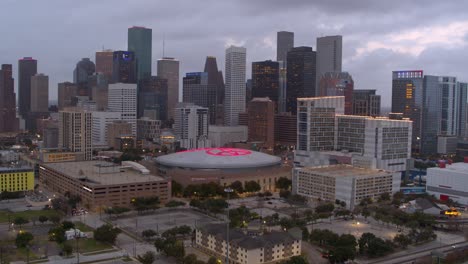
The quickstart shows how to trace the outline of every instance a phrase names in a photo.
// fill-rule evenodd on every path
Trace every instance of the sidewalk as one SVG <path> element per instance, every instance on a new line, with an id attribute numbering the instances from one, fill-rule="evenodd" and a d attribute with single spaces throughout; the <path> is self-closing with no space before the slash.
<path id="1" fill-rule="evenodd" d="M 103 260 L 118 259 L 126 256 L 123 250 L 120 251 L 105 253 L 93 255 L 87 255 L 79 254 L 79 259 L 80 263 L 83 262 L 90 262 Z M 57 255 L 48 257 L 49 262 L 40 262 L 43 263 L 66 264 L 73 264 L 77 263 L 77 259 L 75 254 L 71 256 L 73 257 L 66 258 Z M 13 264 L 23 264 L 26 262 L 22 261 L 18 261 L 14 262 L 10 262 Z"/>

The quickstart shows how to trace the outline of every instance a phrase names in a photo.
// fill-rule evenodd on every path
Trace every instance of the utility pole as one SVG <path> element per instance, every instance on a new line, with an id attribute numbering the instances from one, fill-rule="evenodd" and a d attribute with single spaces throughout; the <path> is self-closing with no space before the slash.
<path id="1" fill-rule="evenodd" d="M 226 248 L 226 264 L 229 264 L 229 245 L 230 247 L 229 238 L 230 225 L 229 210 L 229 203 L 230 193 L 234 192 L 232 188 L 227 188 L 223 190 L 227 193 L 227 230 Z"/>

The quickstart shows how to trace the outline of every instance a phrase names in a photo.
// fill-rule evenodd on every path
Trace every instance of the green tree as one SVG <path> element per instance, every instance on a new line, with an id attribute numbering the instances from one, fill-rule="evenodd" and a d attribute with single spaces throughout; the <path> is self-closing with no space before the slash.
<path id="1" fill-rule="evenodd" d="M 219 264 L 217 259 L 214 257 L 210 257 L 207 262 L 207 264 Z"/>
<path id="2" fill-rule="evenodd" d="M 359 205 L 362 206 L 366 206 L 370 204 L 372 204 L 372 198 L 370 197 L 366 197 L 362 199 L 361 200 Z"/>
<path id="3" fill-rule="evenodd" d="M 142 263 L 143 264 L 151 264 L 155 261 L 156 257 L 154 253 L 151 251 L 147 251 L 142 255 L 138 255 L 137 257 L 138 261 Z"/>
<path id="4" fill-rule="evenodd" d="M 22 227 L 22 225 L 29 223 L 29 220 L 23 217 L 19 216 L 17 217 L 13 220 L 13 223 L 18 226 L 19 226 L 20 230 Z"/>
<path id="5" fill-rule="evenodd" d="M 310 264 L 304 256 L 294 256 L 287 260 L 280 262 L 282 264 Z"/>
<path id="6" fill-rule="evenodd" d="M 70 207 L 72 208 L 76 208 L 78 204 L 82 201 L 81 197 L 78 195 L 70 195 L 70 197 L 69 197 L 67 202 Z"/>
<path id="7" fill-rule="evenodd" d="M 184 206 L 185 204 L 185 202 L 184 202 L 173 200 L 170 201 L 165 204 L 166 207 L 175 207 Z"/>
<path id="8" fill-rule="evenodd" d="M 276 181 L 275 186 L 278 189 L 285 190 L 289 190 L 291 186 L 292 182 L 291 180 L 285 177 L 281 177 Z"/>
<path id="9" fill-rule="evenodd" d="M 244 191 L 244 189 L 242 183 L 239 181 L 235 181 L 230 184 L 230 186 L 231 188 L 238 193 L 243 193 Z"/>
<path id="10" fill-rule="evenodd" d="M 372 233 L 367 232 L 362 234 L 358 241 L 359 251 L 360 254 L 363 254 L 368 251 L 368 246 L 371 241 L 372 240 L 376 238 L 376 236 Z"/>
<path id="11" fill-rule="evenodd" d="M 15 244 L 17 247 L 18 248 L 24 248 L 30 245 L 30 243 L 34 238 L 34 237 L 31 233 L 27 232 L 21 232 L 19 233 L 18 233 L 15 240 Z"/>
<path id="12" fill-rule="evenodd" d="M 164 245 L 163 251 L 166 256 L 175 257 L 178 259 L 180 259 L 184 257 L 185 255 L 185 249 L 183 244 L 182 241 L 180 241 L 176 240 L 176 241 L 170 243 L 166 243 L 165 247 Z"/>
<path id="13" fill-rule="evenodd" d="M 189 254 L 185 256 L 182 261 L 183 264 L 196 264 L 197 262 L 197 256 L 194 254 Z"/>
<path id="14" fill-rule="evenodd" d="M 328 203 L 320 205 L 315 208 L 315 212 L 319 214 L 322 213 L 332 213 L 335 208 L 333 204 L 331 203 Z"/>
<path id="15" fill-rule="evenodd" d="M 147 229 L 147 230 L 142 231 L 142 237 L 146 239 L 150 239 L 157 235 L 157 232 L 151 229 Z"/>
<path id="16" fill-rule="evenodd" d="M 395 244 L 400 246 L 401 248 L 406 249 L 409 244 L 411 244 L 411 239 L 407 236 L 403 234 L 398 234 L 394 237 L 393 241 Z"/>
<path id="17" fill-rule="evenodd" d="M 382 193 L 379 198 L 379 201 L 389 201 L 391 198 L 390 194 L 387 192 L 383 193 Z"/>
<path id="18" fill-rule="evenodd" d="M 73 251 L 73 247 L 69 244 L 68 243 L 64 243 L 62 249 L 65 255 L 67 256 L 71 255 Z"/>
<path id="19" fill-rule="evenodd" d="M 179 183 L 173 180 L 172 179 L 171 187 L 172 191 L 172 195 L 177 197 L 182 195 L 184 192 L 183 186 Z"/>
<path id="20" fill-rule="evenodd" d="M 95 240 L 111 244 L 114 244 L 116 239 L 118 235 L 121 231 L 120 229 L 116 228 L 109 224 L 105 224 L 98 228 L 94 231 L 94 236 Z"/>
<path id="21" fill-rule="evenodd" d="M 151 197 L 139 197 L 132 199 L 132 203 L 135 209 L 139 212 L 150 210 L 154 210 L 159 208 L 160 201 L 158 196 L 153 196 Z"/>
<path id="22" fill-rule="evenodd" d="M 60 216 L 56 215 L 52 215 L 54 216 L 50 216 L 49 220 L 54 224 L 56 225 L 60 223 L 61 219 Z"/>
<path id="23" fill-rule="evenodd" d="M 62 224 L 62 228 L 65 230 L 73 229 L 75 228 L 75 224 L 69 221 L 63 221 Z"/>
<path id="24" fill-rule="evenodd" d="M 41 224 L 42 224 L 48 221 L 48 217 L 43 215 L 40 215 L 38 219 Z"/>
<path id="25" fill-rule="evenodd" d="M 58 243 L 59 244 L 60 244 L 66 241 L 65 235 L 65 231 L 61 226 L 59 227 L 51 228 L 48 233 L 50 242 L 51 241 L 54 241 Z"/>
<path id="26" fill-rule="evenodd" d="M 362 213 L 362 217 L 363 215 L 366 221 L 367 219 L 370 215 L 371 214 L 369 209 L 366 207 L 365 206 L 362 210 L 361 215 Z"/>
<path id="27" fill-rule="evenodd" d="M 246 192 L 257 192 L 261 190 L 261 186 L 255 181 L 249 181 L 245 183 L 245 188 L 244 188 Z"/>

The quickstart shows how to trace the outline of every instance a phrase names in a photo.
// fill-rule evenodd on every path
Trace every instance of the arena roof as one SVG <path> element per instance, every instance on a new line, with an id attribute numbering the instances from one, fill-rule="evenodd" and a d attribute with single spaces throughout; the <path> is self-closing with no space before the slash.
<path id="1" fill-rule="evenodd" d="M 281 163 L 281 158 L 263 153 L 244 149 L 230 148 L 203 148 L 201 149 L 195 149 L 162 156 L 158 157 L 156 160 L 159 164 L 172 167 L 177 167 L 201 169 L 235 169 L 258 168 L 277 165 Z"/>

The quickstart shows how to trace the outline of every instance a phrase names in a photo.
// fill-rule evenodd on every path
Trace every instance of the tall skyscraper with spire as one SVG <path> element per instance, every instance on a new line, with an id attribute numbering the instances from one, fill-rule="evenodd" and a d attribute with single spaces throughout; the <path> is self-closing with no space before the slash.
<path id="1" fill-rule="evenodd" d="M 245 112 L 246 106 L 246 88 L 245 84 L 246 80 L 246 48 L 242 47 L 231 46 L 226 49 L 225 66 L 226 81 L 224 110 L 225 120 L 225 125 L 232 126 L 238 125 L 239 117 L 239 113 Z"/>
<path id="2" fill-rule="evenodd" d="M 144 27 L 135 26 L 128 29 L 128 51 L 134 52 L 136 60 L 137 70 L 137 81 L 141 81 L 143 79 L 152 77 L 151 76 L 152 47 L 152 29 Z"/>
<path id="3" fill-rule="evenodd" d="M 16 96 L 14 90 L 14 80 L 12 76 L 12 64 L 2 64 L 0 71 L 0 133 L 5 132 L 13 132 L 19 130 L 18 125 L 19 123 L 16 117 Z"/>
<path id="4" fill-rule="evenodd" d="M 174 58 L 167 57 L 163 57 L 157 61 L 157 76 L 164 79 L 167 79 L 168 91 L 168 119 L 174 118 L 174 110 L 176 106 L 179 101 L 179 61 Z"/>
<path id="5" fill-rule="evenodd" d="M 31 99 L 31 77 L 37 74 L 37 61 L 31 57 L 25 57 L 20 59 L 18 65 L 18 82 L 19 112 L 22 118 L 26 119 L 28 114 L 31 109 L 30 105 Z"/>

